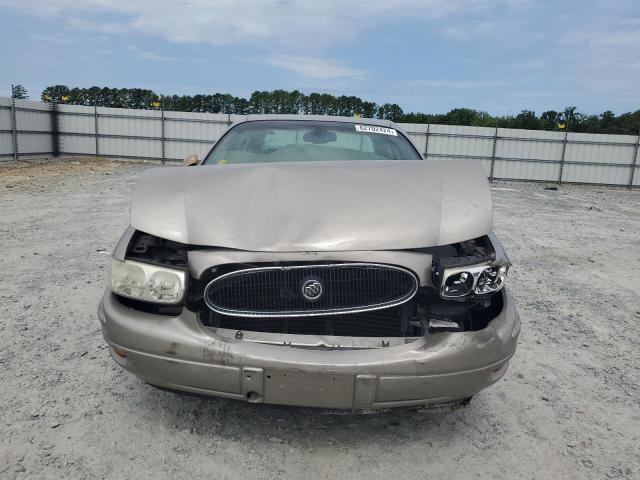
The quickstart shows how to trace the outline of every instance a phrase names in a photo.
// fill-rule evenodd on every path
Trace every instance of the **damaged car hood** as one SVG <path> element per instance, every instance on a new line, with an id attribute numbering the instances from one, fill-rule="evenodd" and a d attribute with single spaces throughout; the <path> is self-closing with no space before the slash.
<path id="1" fill-rule="evenodd" d="M 408 249 L 450 244 L 489 234 L 492 226 L 492 205 L 486 174 L 479 161 L 394 161 L 355 161 L 248 164 L 155 168 L 145 172 L 135 190 L 131 208 L 131 225 L 138 230 L 181 243 L 255 251 L 320 251 Z"/>

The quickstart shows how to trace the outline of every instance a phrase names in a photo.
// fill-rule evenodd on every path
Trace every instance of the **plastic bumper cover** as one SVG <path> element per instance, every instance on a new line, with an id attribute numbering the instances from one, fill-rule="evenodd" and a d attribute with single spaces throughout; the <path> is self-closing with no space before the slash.
<path id="1" fill-rule="evenodd" d="M 271 345 L 221 337 L 212 329 L 203 326 L 192 312 L 184 310 L 180 316 L 170 317 L 146 313 L 126 307 L 107 289 L 98 310 L 104 338 L 110 346 L 113 359 L 124 368 L 149 383 L 167 388 L 254 402 L 329 408 L 370 409 L 417 405 L 441 404 L 458 401 L 471 396 L 502 377 L 516 348 L 520 322 L 512 297 L 505 288 L 503 310 L 485 329 L 473 332 L 439 333 L 426 336 L 405 345 L 363 350 L 308 349 L 282 345 Z"/>

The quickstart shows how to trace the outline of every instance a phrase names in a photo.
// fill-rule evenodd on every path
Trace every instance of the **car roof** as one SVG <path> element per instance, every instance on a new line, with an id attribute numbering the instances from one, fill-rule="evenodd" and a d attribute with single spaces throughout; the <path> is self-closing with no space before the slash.
<path id="1" fill-rule="evenodd" d="M 271 121 L 284 120 L 307 121 L 318 121 L 337 122 L 383 126 L 396 128 L 395 124 L 389 120 L 340 116 L 318 115 L 306 115 L 284 114 L 255 114 L 253 115 L 248 115 L 243 119 L 235 123 L 239 123 L 249 121 Z"/>

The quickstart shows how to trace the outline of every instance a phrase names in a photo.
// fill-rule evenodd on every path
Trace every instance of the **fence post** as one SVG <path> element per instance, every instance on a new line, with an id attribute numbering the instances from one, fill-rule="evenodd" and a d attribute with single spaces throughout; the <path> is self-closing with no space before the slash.
<path id="1" fill-rule="evenodd" d="M 99 137 L 98 122 L 98 118 L 97 105 L 94 104 L 94 123 L 95 145 L 95 153 L 96 159 L 99 155 Z"/>
<path id="2" fill-rule="evenodd" d="M 566 150 L 568 134 L 568 130 L 566 130 L 563 142 L 561 157 L 560 162 L 560 168 L 558 180 L 558 184 L 562 184 L 563 169 L 564 167 Z"/>
<path id="3" fill-rule="evenodd" d="M 495 162 L 497 145 L 498 135 L 498 127 L 496 126 L 493 139 L 492 153 L 489 179 L 492 183 L 494 179 L 494 166 Z"/>
<path id="4" fill-rule="evenodd" d="M 11 116 L 11 126 L 13 142 L 13 147 L 14 161 L 18 160 L 19 153 L 18 146 L 17 120 L 15 103 L 15 99 L 12 95 Z M 13 85 L 12 90 L 13 92 Z"/>
<path id="5" fill-rule="evenodd" d="M 638 159 L 638 153 L 640 145 L 640 131 L 636 142 L 635 145 L 633 157 L 633 160 L 630 167 L 631 168 L 630 173 L 628 185 L 628 188 L 631 189 L 633 185 L 633 181 L 637 163 Z"/>
<path id="6" fill-rule="evenodd" d="M 163 166 L 165 163 L 166 158 L 165 147 L 165 119 L 163 107 L 162 102 L 161 103 L 161 149 L 162 161 L 161 159 Z"/>
<path id="7" fill-rule="evenodd" d="M 429 140 L 430 128 L 430 124 L 427 124 L 426 136 L 425 145 L 425 149 L 424 156 L 426 160 L 428 156 Z"/>
<path id="8" fill-rule="evenodd" d="M 60 156 L 60 145 L 59 124 L 58 105 L 55 101 L 51 103 L 51 136 L 52 155 L 55 159 Z"/>

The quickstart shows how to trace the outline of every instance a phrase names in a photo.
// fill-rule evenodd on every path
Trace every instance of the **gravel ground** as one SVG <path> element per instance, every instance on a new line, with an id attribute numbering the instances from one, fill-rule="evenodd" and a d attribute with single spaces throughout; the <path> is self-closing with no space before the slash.
<path id="1" fill-rule="evenodd" d="M 149 164 L 75 159 L 71 160 L 0 165 L 0 303 L 2 314 L 0 331 L 0 478 L 243 478 L 456 478 L 640 478 L 640 301 L 640 192 L 605 187 L 563 186 L 553 192 L 541 184 L 505 183 L 494 184 L 495 229 L 515 264 L 509 279 L 524 323 L 518 350 L 505 379 L 476 396 L 468 408 L 436 413 L 394 412 L 362 416 L 325 415 L 305 410 L 190 397 L 156 390 L 121 370 L 110 359 L 101 336 L 95 309 L 107 281 L 108 254 L 128 222 L 128 204 L 136 179 Z"/>

